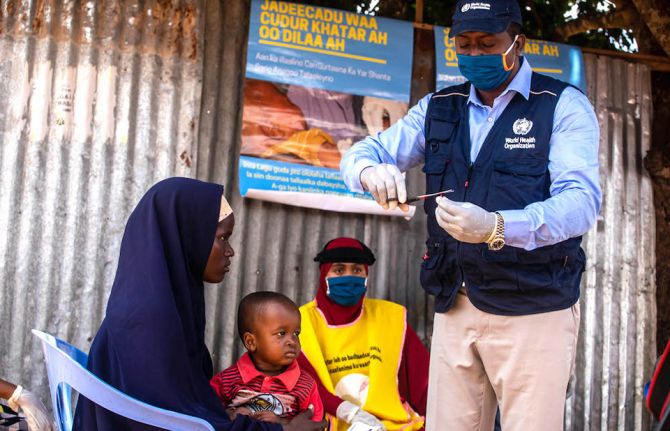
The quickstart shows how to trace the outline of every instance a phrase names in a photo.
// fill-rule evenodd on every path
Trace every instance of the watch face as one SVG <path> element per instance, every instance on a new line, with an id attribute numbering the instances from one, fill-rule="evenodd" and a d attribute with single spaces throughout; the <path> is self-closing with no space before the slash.
<path id="1" fill-rule="evenodd" d="M 490 243 L 489 248 L 492 250 L 496 251 L 502 249 L 504 245 L 505 244 L 504 239 L 495 239 Z"/>

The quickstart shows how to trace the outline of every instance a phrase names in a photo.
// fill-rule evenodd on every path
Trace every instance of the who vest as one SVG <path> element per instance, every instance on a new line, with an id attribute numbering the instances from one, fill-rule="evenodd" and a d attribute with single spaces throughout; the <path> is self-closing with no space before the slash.
<path id="1" fill-rule="evenodd" d="M 302 350 L 317 373 L 324 387 L 341 398 L 362 406 L 364 410 L 376 416 L 384 425 L 387 431 L 403 430 L 407 431 L 418 430 L 424 426 L 423 418 L 413 411 L 409 405 L 401 400 L 398 385 L 398 370 L 400 365 L 406 330 L 406 309 L 402 306 L 385 300 L 365 298 L 360 316 L 353 322 L 341 325 L 329 325 L 314 300 L 300 307 L 302 326 L 300 337 Z M 346 431 L 350 426 L 334 417 L 329 417 L 331 431 Z"/>
<path id="2" fill-rule="evenodd" d="M 470 140 L 468 106 L 470 83 L 446 88 L 434 94 L 428 105 L 425 124 L 425 158 L 426 194 L 448 189 L 455 190 L 448 197 L 453 200 L 471 202 L 489 211 L 520 210 L 532 203 L 549 199 L 551 181 L 548 169 L 549 145 L 552 132 L 555 107 L 562 92 L 569 84 L 533 72 L 528 101 L 517 92 L 490 130 L 475 161 L 470 161 Z M 470 301 L 480 310 L 501 315 L 521 315 L 553 311 L 568 308 L 578 301 L 581 276 L 585 265 L 585 255 L 580 247 L 581 236 L 530 251 L 508 245 L 497 251 L 488 250 L 487 244 L 470 244 L 457 241 L 438 225 L 435 217 L 436 199 L 427 199 L 424 206 L 428 219 L 427 251 L 421 270 L 421 282 L 425 290 L 436 297 L 435 310 L 444 313 L 453 305 L 458 290 L 464 283 Z"/>

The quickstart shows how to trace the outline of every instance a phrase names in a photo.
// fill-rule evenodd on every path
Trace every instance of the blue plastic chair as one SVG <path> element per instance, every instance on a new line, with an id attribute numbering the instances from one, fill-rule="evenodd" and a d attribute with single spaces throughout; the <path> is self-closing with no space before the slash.
<path id="1" fill-rule="evenodd" d="M 44 353 L 54 414 L 59 431 L 71 431 L 73 422 L 72 388 L 94 403 L 124 417 L 146 424 L 170 430 L 207 431 L 214 431 L 213 427 L 205 420 L 153 406 L 129 396 L 103 381 L 86 369 L 88 357 L 85 353 L 64 341 L 46 333 L 32 329 L 33 334 L 41 340 Z"/>

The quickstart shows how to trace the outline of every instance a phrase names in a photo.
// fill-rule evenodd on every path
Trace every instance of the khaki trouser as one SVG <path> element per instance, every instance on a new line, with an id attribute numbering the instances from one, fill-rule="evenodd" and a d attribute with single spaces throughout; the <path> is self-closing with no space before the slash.
<path id="1" fill-rule="evenodd" d="M 574 364 L 580 317 L 578 304 L 564 310 L 523 316 L 503 316 L 486 313 L 473 306 L 465 293 L 459 292 L 454 307 L 447 312 L 435 314 L 430 361 L 426 431 L 492 431 L 497 405 L 501 411 L 502 431 L 531 430 L 562 430 L 566 393 Z"/>

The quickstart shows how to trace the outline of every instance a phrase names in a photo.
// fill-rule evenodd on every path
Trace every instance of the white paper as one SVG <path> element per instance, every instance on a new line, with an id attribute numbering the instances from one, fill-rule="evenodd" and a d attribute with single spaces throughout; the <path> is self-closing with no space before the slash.
<path id="1" fill-rule="evenodd" d="M 315 193 L 272 191 L 266 190 L 248 189 L 245 197 L 279 203 L 303 207 L 348 213 L 358 213 L 389 216 L 402 217 L 410 220 L 414 215 L 416 210 L 415 206 L 410 205 L 407 213 L 397 208 L 394 210 L 385 210 L 374 201 L 345 196 Z"/>

